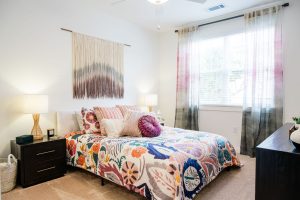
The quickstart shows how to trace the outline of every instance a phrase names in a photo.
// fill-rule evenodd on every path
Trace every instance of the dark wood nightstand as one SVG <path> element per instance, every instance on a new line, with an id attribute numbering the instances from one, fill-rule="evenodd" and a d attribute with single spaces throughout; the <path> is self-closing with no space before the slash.
<path id="1" fill-rule="evenodd" d="M 286 200 L 299 199 L 300 172 L 299 168 L 300 164 L 300 150 L 296 149 L 293 145 L 289 138 L 289 132 L 295 125 L 291 123 L 287 123 L 280 128 L 259 145 L 256 148 L 256 200 L 263 200 L 267 199 L 278 200 Z"/>
<path id="2" fill-rule="evenodd" d="M 57 138 L 49 139 L 45 136 L 44 139 L 39 141 L 35 141 L 32 143 L 22 145 L 16 144 L 15 140 L 11 140 L 11 152 L 18 160 L 18 182 L 24 187 L 30 186 L 46 181 L 63 176 L 66 172 L 66 142 L 65 138 Z"/>

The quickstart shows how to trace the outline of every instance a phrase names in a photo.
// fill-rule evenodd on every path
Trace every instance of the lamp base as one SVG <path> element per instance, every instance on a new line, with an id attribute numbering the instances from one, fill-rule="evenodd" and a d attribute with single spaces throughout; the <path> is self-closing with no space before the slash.
<path id="1" fill-rule="evenodd" d="M 43 135 L 39 136 L 33 136 L 34 140 L 42 140 L 43 139 Z"/>
<path id="2" fill-rule="evenodd" d="M 40 115 L 38 114 L 33 114 L 34 125 L 32 129 L 31 133 L 33 136 L 34 140 L 42 140 L 43 138 L 42 130 L 41 129 L 39 125 L 39 119 Z"/>
<path id="3" fill-rule="evenodd" d="M 148 106 L 148 108 L 149 112 L 153 112 L 153 107 L 152 106 Z"/>

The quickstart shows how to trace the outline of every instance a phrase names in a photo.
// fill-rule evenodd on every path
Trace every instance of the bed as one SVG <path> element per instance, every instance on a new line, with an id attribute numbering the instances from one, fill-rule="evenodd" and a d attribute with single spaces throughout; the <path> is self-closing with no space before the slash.
<path id="1" fill-rule="evenodd" d="M 237 157 L 235 149 L 227 139 L 219 135 L 209 133 L 164 127 L 162 133 L 159 137 L 152 138 L 138 137 L 121 137 L 117 138 L 107 137 L 95 134 L 88 134 L 74 133 L 66 135 L 67 149 L 67 163 L 72 166 L 81 168 L 102 177 L 150 199 L 165 200 L 172 199 L 176 200 L 181 199 L 193 199 L 198 192 L 218 176 L 217 175 L 226 168 L 234 166 L 239 167 L 241 163 Z"/>

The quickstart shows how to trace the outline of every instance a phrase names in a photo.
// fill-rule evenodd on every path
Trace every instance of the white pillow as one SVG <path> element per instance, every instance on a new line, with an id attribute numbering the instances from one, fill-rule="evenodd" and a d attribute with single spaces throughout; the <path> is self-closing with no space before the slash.
<path id="1" fill-rule="evenodd" d="M 102 119 L 100 124 L 101 130 L 101 135 L 106 135 L 110 137 L 118 137 L 122 136 L 122 132 L 124 125 L 123 119 Z"/>

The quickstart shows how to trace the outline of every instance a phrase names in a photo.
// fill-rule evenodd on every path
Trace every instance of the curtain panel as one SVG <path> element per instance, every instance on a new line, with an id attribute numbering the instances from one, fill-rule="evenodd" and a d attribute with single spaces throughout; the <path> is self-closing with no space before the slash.
<path id="1" fill-rule="evenodd" d="M 241 153 L 253 157 L 255 156 L 255 148 L 258 145 L 282 125 L 283 115 L 283 70 L 282 55 L 281 22 L 281 6 L 277 6 L 271 8 L 249 13 L 245 15 L 245 31 L 246 53 L 245 68 L 244 97 L 241 144 Z"/>
<path id="2" fill-rule="evenodd" d="M 176 108 L 175 123 L 175 127 L 193 130 L 199 130 L 199 126 L 198 122 L 199 118 L 198 116 L 199 108 L 199 91 L 198 87 L 200 83 L 200 70 L 198 58 L 199 54 L 198 46 L 193 44 L 195 40 L 196 34 L 198 27 L 192 27 L 178 31 L 178 43 L 177 66 L 177 87 Z"/>

